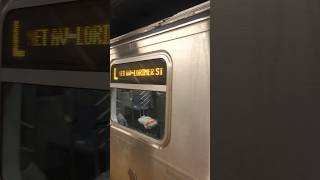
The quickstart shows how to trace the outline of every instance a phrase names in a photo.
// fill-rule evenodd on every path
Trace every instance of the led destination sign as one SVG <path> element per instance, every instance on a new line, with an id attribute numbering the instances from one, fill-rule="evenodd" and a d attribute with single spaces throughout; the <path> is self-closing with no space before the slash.
<path id="1" fill-rule="evenodd" d="M 118 64 L 112 65 L 111 70 L 111 82 L 114 83 L 118 83 L 139 84 L 147 84 L 162 85 L 166 85 L 166 77 L 167 67 L 166 62 L 162 59 L 152 59 L 154 60 L 149 60 L 133 62 L 128 63 Z"/>
<path id="2" fill-rule="evenodd" d="M 83 70 L 94 71 L 106 71 L 108 66 L 108 54 L 110 30 L 108 18 L 108 1 L 102 0 L 91 0 L 89 1 L 81 1 L 59 4 L 25 8 L 12 11 L 6 16 L 3 37 L 3 66 L 7 67 L 28 68 Z"/>

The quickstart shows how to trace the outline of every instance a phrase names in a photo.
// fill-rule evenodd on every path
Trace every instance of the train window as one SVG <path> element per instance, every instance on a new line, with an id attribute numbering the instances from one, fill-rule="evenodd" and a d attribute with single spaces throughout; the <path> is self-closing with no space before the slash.
<path id="1" fill-rule="evenodd" d="M 110 84 L 111 88 L 111 120 L 112 128 L 121 132 L 124 132 L 157 148 L 165 146 L 168 141 L 170 130 L 170 118 L 169 114 L 170 110 L 169 105 L 170 107 L 171 83 L 171 62 L 168 55 L 164 53 L 157 53 L 124 59 L 120 59 L 112 61 L 110 70 L 111 76 Z"/>
<path id="2" fill-rule="evenodd" d="M 107 92 L 102 90 L 93 90 L 33 85 L 10 83 L 4 83 L 3 92 L 4 104 L 4 112 L 3 121 L 4 127 L 2 163 L 6 164 L 2 169 L 4 176 L 12 171 L 17 172 L 21 172 L 20 177 L 24 180 L 95 180 L 102 177 L 107 177 L 109 166 L 109 130 L 108 126 L 109 108 L 109 97 Z M 21 179 L 11 177 L 7 179 Z"/>
<path id="3" fill-rule="evenodd" d="M 157 91 L 136 90 L 124 89 L 112 89 L 117 92 L 113 93 L 116 95 L 116 116 L 115 121 L 124 126 L 137 131 L 153 138 L 160 140 L 164 137 L 165 121 L 165 107 L 166 93 Z"/>

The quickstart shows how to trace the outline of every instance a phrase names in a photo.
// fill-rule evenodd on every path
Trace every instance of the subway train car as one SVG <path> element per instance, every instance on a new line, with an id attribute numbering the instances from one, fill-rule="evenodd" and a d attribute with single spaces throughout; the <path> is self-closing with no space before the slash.
<path id="1" fill-rule="evenodd" d="M 210 174 L 210 70 L 210 42 L 209 38 L 210 26 L 210 2 L 205 2 L 145 27 L 140 28 L 118 37 L 111 39 L 110 46 L 110 81 L 111 101 L 110 160 L 110 179 L 115 180 L 210 180 Z"/>
<path id="2" fill-rule="evenodd" d="M 110 105 L 107 76 L 108 62 L 109 57 L 107 51 L 109 47 L 109 0 L 8 0 L 1 10 L 0 46 L 1 62 L 0 72 L 1 106 L 0 120 L 1 144 L 0 168 L 1 180 L 107 180 L 109 176 L 109 109 Z"/>

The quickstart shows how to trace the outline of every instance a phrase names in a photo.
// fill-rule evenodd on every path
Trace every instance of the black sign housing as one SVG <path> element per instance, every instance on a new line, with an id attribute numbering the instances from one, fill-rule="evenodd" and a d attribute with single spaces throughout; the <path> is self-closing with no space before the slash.
<path id="1" fill-rule="evenodd" d="M 107 71 L 109 64 L 109 12 L 109 1 L 105 0 L 89 0 L 85 1 L 79 1 L 66 3 L 16 9 L 9 12 L 5 19 L 2 46 L 2 63 L 3 67 L 20 68 L 47 69 L 73 70 L 96 71 Z"/>
<path id="2" fill-rule="evenodd" d="M 165 60 L 161 58 L 156 59 L 132 62 L 117 64 L 112 65 L 110 70 L 111 78 L 111 83 L 116 83 L 137 84 L 143 84 L 162 85 L 166 85 L 167 71 L 167 65 Z"/>

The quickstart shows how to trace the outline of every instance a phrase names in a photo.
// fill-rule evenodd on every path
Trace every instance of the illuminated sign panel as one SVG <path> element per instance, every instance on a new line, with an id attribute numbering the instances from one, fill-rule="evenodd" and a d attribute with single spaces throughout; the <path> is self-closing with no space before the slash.
<path id="1" fill-rule="evenodd" d="M 115 64 L 111 66 L 111 82 L 114 83 L 118 83 L 139 84 L 145 84 L 162 85 L 166 85 L 166 78 L 167 66 L 165 60 L 158 58 L 160 59 L 156 59 L 141 61 L 126 63 L 119 64 Z"/>
<path id="2" fill-rule="evenodd" d="M 108 1 L 104 0 L 91 0 L 89 1 L 84 1 L 33 7 L 18 9 L 9 12 L 5 19 L 3 35 L 2 50 L 2 62 L 4 67 L 23 68 L 48 69 L 75 70 L 98 71 L 107 71 L 109 64 L 109 52 L 108 54 L 109 45 L 110 29 L 108 15 Z"/>

